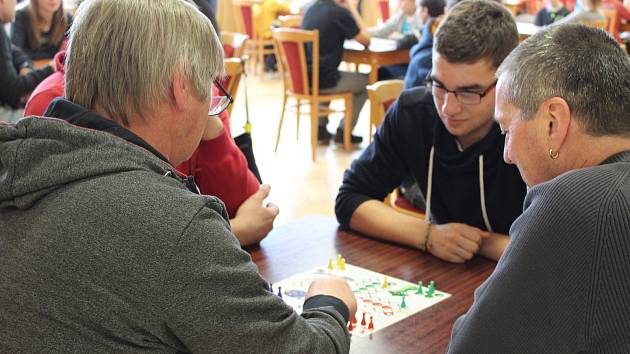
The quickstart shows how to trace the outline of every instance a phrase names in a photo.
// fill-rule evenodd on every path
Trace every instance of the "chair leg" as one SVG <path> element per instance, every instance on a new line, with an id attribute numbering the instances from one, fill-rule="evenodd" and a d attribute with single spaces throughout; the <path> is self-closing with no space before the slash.
<path id="1" fill-rule="evenodd" d="M 300 117 L 301 119 L 301 100 L 299 99 L 297 99 L 297 104 L 296 111 L 297 109 L 296 118 L 297 118 L 296 125 L 296 141 L 300 140 L 299 139 Z"/>
<path id="2" fill-rule="evenodd" d="M 351 140 L 352 124 L 353 106 L 352 102 L 353 98 L 351 93 L 345 100 L 345 110 L 344 129 L 344 133 L 343 140 L 344 150 L 351 151 Z"/>
<path id="3" fill-rule="evenodd" d="M 312 158 L 313 163 L 316 161 L 317 145 L 317 139 L 318 117 L 318 104 L 317 100 L 311 100 L 310 114 L 311 122 L 311 138 Z"/>
<path id="4" fill-rule="evenodd" d="M 277 136 L 274 153 L 275 152 L 277 153 L 281 131 L 281 126 L 282 128 L 283 121 L 285 114 L 287 99 L 287 95 L 285 94 L 284 93 L 283 98 L 282 110 L 277 132 Z"/>
<path id="5" fill-rule="evenodd" d="M 259 65 L 259 76 L 262 77 L 264 68 L 264 43 L 261 41 L 259 41 L 258 55 Z"/>

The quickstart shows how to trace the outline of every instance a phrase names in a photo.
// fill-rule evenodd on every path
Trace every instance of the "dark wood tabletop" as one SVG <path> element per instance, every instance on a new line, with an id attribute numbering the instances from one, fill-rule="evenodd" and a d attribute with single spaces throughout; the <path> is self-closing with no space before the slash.
<path id="1" fill-rule="evenodd" d="M 443 261 L 419 251 L 372 239 L 349 232 L 339 230 L 335 219 L 323 216 L 309 216 L 275 228 L 258 246 L 248 248 L 253 260 L 258 266 L 263 277 L 270 282 L 276 282 L 291 276 L 326 264 L 330 258 L 340 254 L 345 258 L 347 263 L 415 283 L 420 279 L 427 283 L 430 279 L 435 281 L 437 290 L 450 293 L 452 297 L 386 328 L 376 332 L 369 337 L 356 337 L 352 338 L 351 353 L 443 353 L 447 348 L 453 322 L 472 305 L 474 291 L 491 273 L 497 263 L 478 256 L 464 264 L 454 264 Z"/>

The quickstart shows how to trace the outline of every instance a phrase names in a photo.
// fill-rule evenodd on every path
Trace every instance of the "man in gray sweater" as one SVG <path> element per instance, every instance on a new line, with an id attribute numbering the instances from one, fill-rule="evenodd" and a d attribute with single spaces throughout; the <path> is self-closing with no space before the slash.
<path id="1" fill-rule="evenodd" d="M 495 117 L 506 137 L 504 156 L 506 162 L 516 164 L 530 189 L 525 199 L 523 215 L 512 224 L 510 243 L 492 275 L 475 293 L 475 300 L 470 310 L 455 323 L 449 349 L 450 353 L 630 353 L 630 96 L 630 58 L 606 32 L 581 25 L 569 24 L 550 28 L 525 41 L 508 56 L 497 71 L 498 78 Z"/>
<path id="2" fill-rule="evenodd" d="M 230 231 L 226 209 L 218 199 L 193 193 L 190 181 L 176 172 L 173 166 L 188 158 L 199 143 L 208 114 L 217 114 L 228 106 L 225 97 L 211 97 L 211 81 L 222 72 L 222 50 L 210 22 L 185 0 L 89 0 L 82 4 L 71 30 L 69 49 L 66 58 L 66 98 L 53 101 L 46 115 L 60 119 L 25 118 L 14 125 L 0 123 L 0 353 L 173 353 L 178 352 L 255 353 L 348 353 L 350 341 L 345 322 L 356 312 L 356 301 L 345 281 L 329 276 L 312 282 L 301 317 L 270 291 L 251 260 Z"/>

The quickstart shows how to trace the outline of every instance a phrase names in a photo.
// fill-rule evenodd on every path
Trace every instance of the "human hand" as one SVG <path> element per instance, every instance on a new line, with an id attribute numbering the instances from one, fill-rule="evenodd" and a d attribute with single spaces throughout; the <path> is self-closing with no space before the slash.
<path id="1" fill-rule="evenodd" d="M 279 212 L 279 208 L 274 203 L 267 203 L 264 207 L 261 203 L 268 197 L 270 190 L 270 185 L 260 185 L 260 189 L 241 204 L 237 211 L 234 219 L 230 220 L 233 232 L 240 242 L 242 246 L 245 246 L 259 242 L 272 230 L 274 221 Z"/>
<path id="2" fill-rule="evenodd" d="M 349 318 L 353 318 L 355 316 L 357 309 L 357 304 L 356 299 L 351 289 L 346 281 L 340 277 L 327 275 L 316 278 L 312 281 L 308 289 L 305 299 L 308 299 L 316 295 L 327 295 L 335 297 L 343 301 L 347 306 L 350 314 Z"/>
<path id="3" fill-rule="evenodd" d="M 218 137 L 224 133 L 224 129 L 223 124 L 221 120 L 218 116 L 208 116 L 208 118 L 202 138 L 202 140 L 212 140 Z"/>
<path id="4" fill-rule="evenodd" d="M 462 263 L 472 258 L 475 254 L 479 252 L 483 240 L 489 238 L 491 233 L 479 229 L 471 226 L 459 223 L 449 223 L 440 225 L 431 225 L 431 230 L 429 248 L 429 252 L 439 258 L 456 263 Z"/>

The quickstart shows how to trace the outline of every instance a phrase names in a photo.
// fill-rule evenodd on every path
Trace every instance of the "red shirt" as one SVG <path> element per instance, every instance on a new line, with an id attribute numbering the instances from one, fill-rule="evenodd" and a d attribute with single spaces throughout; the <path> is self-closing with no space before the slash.
<path id="1" fill-rule="evenodd" d="M 50 102 L 55 98 L 64 95 L 64 71 L 65 49 L 62 49 L 54 57 L 56 72 L 49 76 L 39 84 L 31 94 L 25 108 L 24 116 L 36 115 L 37 116 L 42 116 Z"/>

